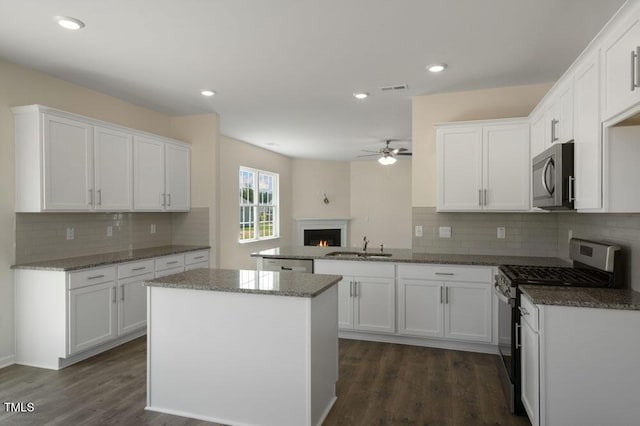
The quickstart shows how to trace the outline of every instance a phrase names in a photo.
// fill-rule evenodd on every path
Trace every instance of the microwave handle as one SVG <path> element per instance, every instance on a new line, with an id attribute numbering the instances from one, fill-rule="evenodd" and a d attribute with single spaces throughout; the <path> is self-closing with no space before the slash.
<path id="1" fill-rule="evenodd" d="M 542 183 L 543 187 L 547 192 L 550 195 L 552 195 L 555 189 L 555 185 L 553 188 L 549 188 L 546 177 L 547 177 L 547 172 L 550 166 L 554 165 L 553 159 L 552 158 L 548 158 L 543 168 L 542 177 Z"/>
<path id="2" fill-rule="evenodd" d="M 568 181 L 569 179 L 568 186 L 568 201 L 570 202 L 574 202 L 575 200 L 574 191 L 575 179 L 576 181 L 575 177 L 571 176 L 569 176 Z"/>

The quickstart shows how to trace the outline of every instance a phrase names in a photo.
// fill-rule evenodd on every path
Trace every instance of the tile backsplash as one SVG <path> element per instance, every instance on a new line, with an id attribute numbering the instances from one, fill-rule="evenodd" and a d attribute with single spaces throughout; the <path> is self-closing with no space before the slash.
<path id="1" fill-rule="evenodd" d="M 413 230 L 418 225 L 423 226 L 423 237 L 416 237 L 414 232 L 412 246 L 414 251 L 425 253 L 482 254 L 528 256 L 548 256 L 555 257 L 557 252 L 557 219 L 555 214 L 543 213 L 436 213 L 435 207 L 413 207 Z M 451 238 L 439 238 L 439 230 L 440 226 L 451 227 Z M 497 239 L 497 227 L 505 227 L 505 239 Z"/>
<path id="2" fill-rule="evenodd" d="M 16 263 L 23 263 L 60 258 L 95 254 L 173 244 L 188 244 L 209 245 L 209 227 L 202 224 L 202 217 L 208 218 L 208 208 L 197 208 L 188 213 L 16 213 Z M 74 240 L 67 240 L 67 228 L 73 228 Z M 151 226 L 155 224 L 155 233 L 151 233 Z M 111 227 L 112 235 L 107 235 L 108 227 Z"/>

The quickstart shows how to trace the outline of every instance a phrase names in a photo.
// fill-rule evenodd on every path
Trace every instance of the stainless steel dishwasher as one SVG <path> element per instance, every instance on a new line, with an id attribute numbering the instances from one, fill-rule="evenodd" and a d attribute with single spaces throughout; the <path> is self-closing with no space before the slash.
<path id="1" fill-rule="evenodd" d="M 309 259 L 298 259 L 276 258 L 262 258 L 262 267 L 258 266 L 258 269 L 269 271 L 287 271 L 306 272 L 313 273 L 313 260 Z"/>

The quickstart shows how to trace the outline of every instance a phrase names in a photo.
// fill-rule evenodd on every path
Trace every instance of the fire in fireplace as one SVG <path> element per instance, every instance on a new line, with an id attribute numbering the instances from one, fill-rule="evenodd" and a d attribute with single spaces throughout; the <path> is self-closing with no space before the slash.
<path id="1" fill-rule="evenodd" d="M 338 247 L 341 246 L 341 229 L 304 229 L 304 246 L 334 246 Z"/>

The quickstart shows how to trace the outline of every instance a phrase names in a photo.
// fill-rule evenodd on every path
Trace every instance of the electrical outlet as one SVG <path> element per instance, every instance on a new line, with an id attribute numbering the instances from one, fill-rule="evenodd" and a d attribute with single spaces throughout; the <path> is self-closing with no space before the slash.
<path id="1" fill-rule="evenodd" d="M 150 234 L 155 234 L 156 232 L 156 224 L 151 224 L 150 227 Z"/>
<path id="2" fill-rule="evenodd" d="M 106 233 L 107 237 L 111 237 L 113 234 L 113 226 L 109 225 L 108 224 Z"/>
<path id="3" fill-rule="evenodd" d="M 506 228 L 504 227 L 497 227 L 497 238 L 500 239 L 505 239 L 506 235 Z"/>
<path id="4" fill-rule="evenodd" d="M 74 240 L 74 228 L 70 227 L 69 226 L 66 230 L 66 240 Z"/>
<path id="5" fill-rule="evenodd" d="M 439 237 L 442 238 L 451 238 L 452 236 L 452 228 L 449 226 L 443 226 L 439 227 Z"/>
<path id="6" fill-rule="evenodd" d="M 415 237 L 423 237 L 423 227 L 421 225 L 417 225 L 416 227 L 415 225 Z"/>

